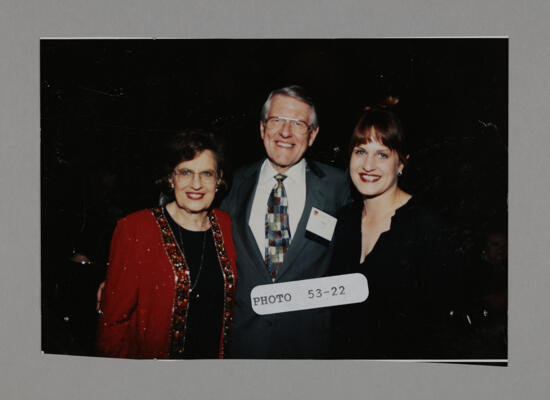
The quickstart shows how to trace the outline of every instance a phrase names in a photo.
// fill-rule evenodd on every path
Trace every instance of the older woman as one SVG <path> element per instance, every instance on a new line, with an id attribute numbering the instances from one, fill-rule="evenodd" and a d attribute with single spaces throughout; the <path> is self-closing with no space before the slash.
<path id="1" fill-rule="evenodd" d="M 404 133 L 397 115 L 388 107 L 395 99 L 390 99 L 381 107 L 366 107 L 355 128 L 350 143 L 349 173 L 356 190 L 357 200 L 341 210 L 334 236 L 335 247 L 330 275 L 360 272 L 368 278 L 369 296 L 364 303 L 338 307 L 333 312 L 333 354 L 339 358 L 439 358 L 446 353 L 438 336 L 450 310 L 452 299 L 449 283 L 455 271 L 450 266 L 450 249 L 445 239 L 444 226 L 436 215 L 423 205 L 422 201 L 401 189 L 398 182 L 409 159 L 405 146 Z"/>
<path id="2" fill-rule="evenodd" d="M 217 191 L 223 183 L 222 156 L 216 140 L 211 133 L 188 130 L 176 136 L 170 147 L 168 180 L 175 199 L 165 206 L 139 211 L 120 220 L 113 235 L 108 272 L 101 302 L 97 347 L 100 355 L 131 358 L 223 358 L 230 333 L 236 277 L 234 248 L 229 217 L 225 212 L 211 207 Z"/>

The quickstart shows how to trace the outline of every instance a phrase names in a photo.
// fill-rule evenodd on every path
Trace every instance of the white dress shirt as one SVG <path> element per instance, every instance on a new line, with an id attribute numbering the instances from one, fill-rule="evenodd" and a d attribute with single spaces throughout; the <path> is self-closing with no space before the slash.
<path id="1" fill-rule="evenodd" d="M 265 236 L 265 218 L 267 211 L 267 203 L 272 190 L 277 183 L 275 177 L 278 173 L 273 167 L 267 158 L 261 167 L 250 215 L 249 224 L 261 254 L 265 256 L 266 237 Z M 302 157 L 302 160 L 287 170 L 284 175 L 288 176 L 283 182 L 288 200 L 288 206 L 287 210 L 289 218 L 289 224 L 291 236 L 291 241 L 294 236 L 305 205 L 306 195 L 306 162 Z"/>

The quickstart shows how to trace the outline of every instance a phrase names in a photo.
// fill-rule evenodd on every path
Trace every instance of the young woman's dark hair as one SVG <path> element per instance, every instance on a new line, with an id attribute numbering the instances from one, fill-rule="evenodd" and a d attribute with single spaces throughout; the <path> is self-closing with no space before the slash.
<path id="1" fill-rule="evenodd" d="M 367 143 L 374 140 L 379 142 L 391 149 L 397 152 L 400 162 L 406 166 L 408 158 L 408 153 L 403 128 L 400 119 L 392 109 L 399 101 L 397 98 L 390 96 L 377 106 L 369 106 L 365 107 L 356 125 L 353 133 L 350 139 L 348 153 L 350 158 L 354 148 L 359 145 Z"/>

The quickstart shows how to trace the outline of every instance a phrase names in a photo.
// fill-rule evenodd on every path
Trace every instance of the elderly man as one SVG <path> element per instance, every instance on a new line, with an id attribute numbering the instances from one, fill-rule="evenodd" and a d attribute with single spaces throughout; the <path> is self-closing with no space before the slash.
<path id="1" fill-rule="evenodd" d="M 313 207 L 334 216 L 339 209 L 350 200 L 349 188 L 343 172 L 335 168 L 303 158 L 306 151 L 315 141 L 319 128 L 314 104 L 302 87 L 288 86 L 271 92 L 262 109 L 260 132 L 267 155 L 265 160 L 240 169 L 235 174 L 231 190 L 221 207 L 229 212 L 233 221 L 233 235 L 238 258 L 237 285 L 230 356 L 236 358 L 317 358 L 325 356 L 328 350 L 328 309 L 320 309 L 264 315 L 256 314 L 252 308 L 250 293 L 255 286 L 260 285 L 321 277 L 326 274 L 331 258 L 331 241 L 320 240 L 305 229 Z"/>

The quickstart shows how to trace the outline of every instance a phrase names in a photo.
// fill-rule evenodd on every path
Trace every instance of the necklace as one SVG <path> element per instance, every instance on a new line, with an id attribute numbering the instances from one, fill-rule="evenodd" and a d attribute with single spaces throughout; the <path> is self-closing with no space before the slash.
<path id="1" fill-rule="evenodd" d="M 194 283 L 192 283 L 189 291 L 191 294 L 197 285 L 204 263 L 205 256 L 206 240 L 206 235 L 208 231 L 207 229 L 203 234 L 202 241 L 202 246 L 200 262 L 198 271 Z M 178 225 L 178 231 L 180 242 L 180 247 L 184 257 L 186 259 L 183 244 L 182 228 Z M 197 299 L 200 294 L 196 294 Z"/>

